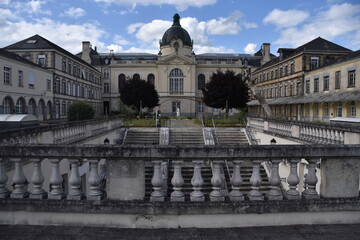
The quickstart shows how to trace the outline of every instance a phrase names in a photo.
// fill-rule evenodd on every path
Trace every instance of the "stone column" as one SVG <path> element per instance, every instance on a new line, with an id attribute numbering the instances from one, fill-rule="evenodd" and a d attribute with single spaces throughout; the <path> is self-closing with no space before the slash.
<path id="1" fill-rule="evenodd" d="M 316 190 L 316 185 L 318 181 L 317 176 L 316 178 L 315 166 L 318 161 L 318 159 L 307 159 L 308 163 L 309 161 L 308 169 L 308 173 L 305 179 L 305 183 L 307 186 L 307 188 L 303 191 L 302 196 L 306 199 L 319 199 L 320 197 Z"/>
<path id="2" fill-rule="evenodd" d="M 12 198 L 24 198 L 28 197 L 29 193 L 27 190 L 27 180 L 23 172 L 21 158 L 15 158 L 10 160 L 15 163 L 15 169 L 13 178 L 14 188 L 10 196 Z"/>
<path id="3" fill-rule="evenodd" d="M 260 174 L 260 165 L 262 162 L 262 160 L 252 160 L 253 166 L 253 170 L 252 175 L 250 179 L 250 182 L 252 190 L 250 191 L 248 195 L 250 200 L 264 200 L 264 198 L 263 194 L 259 191 L 262 181 Z"/>
<path id="4" fill-rule="evenodd" d="M 296 189 L 298 184 L 299 184 L 300 180 L 298 176 L 297 169 L 297 165 L 300 161 L 300 159 L 291 159 L 290 161 L 289 159 L 290 165 L 290 172 L 288 177 L 287 180 L 290 189 L 286 191 L 286 193 L 285 197 L 290 200 L 299 200 L 301 197 L 299 193 Z"/>
<path id="5" fill-rule="evenodd" d="M 222 184 L 223 182 L 221 176 L 221 170 L 223 161 L 221 160 L 214 160 L 213 163 L 213 171 L 212 169 L 213 175 L 211 179 L 211 182 L 213 190 L 210 194 L 210 201 L 224 201 L 225 199 L 224 195 L 222 191 Z"/>
<path id="6" fill-rule="evenodd" d="M 103 195 L 101 190 L 100 187 L 101 180 L 99 176 L 98 170 L 98 166 L 99 160 L 97 159 L 88 159 L 88 161 L 90 164 L 90 175 L 88 181 L 90 188 L 87 195 L 87 200 L 93 200 L 98 201 L 102 199 Z"/>
<path id="7" fill-rule="evenodd" d="M 30 195 L 30 198 L 33 199 L 43 199 L 47 197 L 47 192 L 42 189 L 42 186 L 44 181 L 44 177 L 42 174 L 41 167 L 41 163 L 42 159 L 35 158 L 37 159 L 31 159 L 31 160 L 33 163 L 34 169 L 31 181 L 33 184 L 33 190 Z"/>
<path id="8" fill-rule="evenodd" d="M 5 198 L 9 197 L 10 193 L 11 193 L 6 187 L 6 183 L 8 179 L 6 172 L 6 170 L 4 164 L 4 158 L 0 158 L 0 198 Z"/>
<path id="9" fill-rule="evenodd" d="M 49 160 L 52 162 L 52 173 L 50 178 L 51 190 L 48 195 L 48 198 L 51 199 L 55 199 L 60 200 L 64 198 L 65 198 L 65 194 L 63 190 L 62 185 L 63 179 L 60 173 L 59 164 L 61 160 L 59 159 L 53 159 Z"/>
<path id="10" fill-rule="evenodd" d="M 67 199 L 70 200 L 81 200 L 84 196 L 81 187 L 81 178 L 79 172 L 78 166 L 79 164 L 79 160 L 77 159 L 69 159 L 69 161 L 71 165 L 71 170 L 69 180 L 69 192 L 67 196 Z"/>
<path id="11" fill-rule="evenodd" d="M 190 195 L 190 200 L 193 202 L 204 202 L 205 199 L 204 194 L 201 190 L 204 182 L 201 173 L 201 167 L 203 163 L 203 160 L 193 160 L 194 168 L 193 176 L 191 180 L 191 183 L 193 187 L 193 190 Z"/>
<path id="12" fill-rule="evenodd" d="M 268 199 L 271 200 L 282 200 L 283 198 L 282 193 L 280 188 L 281 180 L 279 174 L 279 163 L 282 161 L 278 159 L 272 159 L 271 161 L 272 165 L 272 169 L 270 178 L 269 180 L 271 185 L 270 189 L 267 194 Z"/>
<path id="13" fill-rule="evenodd" d="M 241 175 L 240 167 L 242 162 L 244 161 L 240 160 L 234 160 L 233 163 L 234 164 L 232 177 L 231 178 L 232 190 L 229 194 L 230 200 L 233 201 L 243 201 L 244 199 L 243 193 L 241 193 L 240 188 L 243 182 Z"/>
<path id="14" fill-rule="evenodd" d="M 173 191 L 171 194 L 171 201 L 173 201 L 184 202 L 185 200 L 184 194 L 181 190 L 184 183 L 184 182 L 181 171 L 181 166 L 183 163 L 182 159 L 177 161 L 172 161 L 172 163 L 174 166 L 174 173 L 173 177 L 171 181 L 174 190 Z"/>
<path id="15" fill-rule="evenodd" d="M 160 160 L 154 160 L 152 161 L 154 168 L 153 176 L 151 181 L 153 188 L 153 190 L 150 197 L 150 201 L 164 201 L 163 185 L 163 181 L 161 171 L 161 163 L 164 161 Z"/>

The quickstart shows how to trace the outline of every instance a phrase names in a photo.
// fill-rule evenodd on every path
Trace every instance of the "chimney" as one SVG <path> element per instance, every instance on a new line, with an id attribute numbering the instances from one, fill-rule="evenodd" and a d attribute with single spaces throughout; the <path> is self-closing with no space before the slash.
<path id="1" fill-rule="evenodd" d="M 271 60 L 270 53 L 270 43 L 263 43 L 261 49 L 262 54 L 261 65 L 263 65 L 267 62 Z"/>
<path id="2" fill-rule="evenodd" d="M 91 50 L 91 45 L 89 41 L 83 41 L 82 44 L 82 60 L 86 61 L 87 63 L 91 64 L 90 52 Z"/>

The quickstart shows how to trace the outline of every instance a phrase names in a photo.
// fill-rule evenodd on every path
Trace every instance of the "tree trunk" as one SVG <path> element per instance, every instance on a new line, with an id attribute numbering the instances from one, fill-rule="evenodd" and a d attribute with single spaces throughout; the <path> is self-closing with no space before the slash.
<path id="1" fill-rule="evenodd" d="M 265 99 L 260 93 L 255 83 L 255 79 L 251 78 L 250 75 L 250 71 L 247 71 L 245 78 L 245 79 L 248 83 L 248 85 L 254 96 L 259 102 L 263 108 L 267 116 L 267 117 L 271 117 L 273 114 L 271 109 L 269 105 Z"/>

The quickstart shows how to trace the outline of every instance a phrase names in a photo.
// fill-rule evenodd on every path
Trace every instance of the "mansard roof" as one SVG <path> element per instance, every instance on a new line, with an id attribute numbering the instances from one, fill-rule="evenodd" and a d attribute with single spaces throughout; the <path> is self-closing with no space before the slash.
<path id="1" fill-rule="evenodd" d="M 0 48 L 0 56 L 1 56 L 17 61 L 31 66 L 35 66 L 43 69 L 45 70 L 47 70 L 29 60 L 26 59 L 22 57 L 17 54 L 4 50 L 6 49 Z"/>
<path id="2" fill-rule="evenodd" d="M 5 47 L 6 50 L 55 50 L 62 53 L 68 57 L 85 65 L 96 70 L 89 64 L 85 61 L 73 54 L 64 49 L 52 42 L 37 34 L 33 36 Z"/>

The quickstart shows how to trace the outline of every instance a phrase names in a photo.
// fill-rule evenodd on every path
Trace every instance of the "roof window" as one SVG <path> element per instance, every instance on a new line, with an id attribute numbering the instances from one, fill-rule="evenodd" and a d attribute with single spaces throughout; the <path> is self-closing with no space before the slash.
<path id="1" fill-rule="evenodd" d="M 29 41 L 28 39 L 26 43 L 30 44 L 34 44 L 38 41 L 34 39 L 29 39 Z"/>

